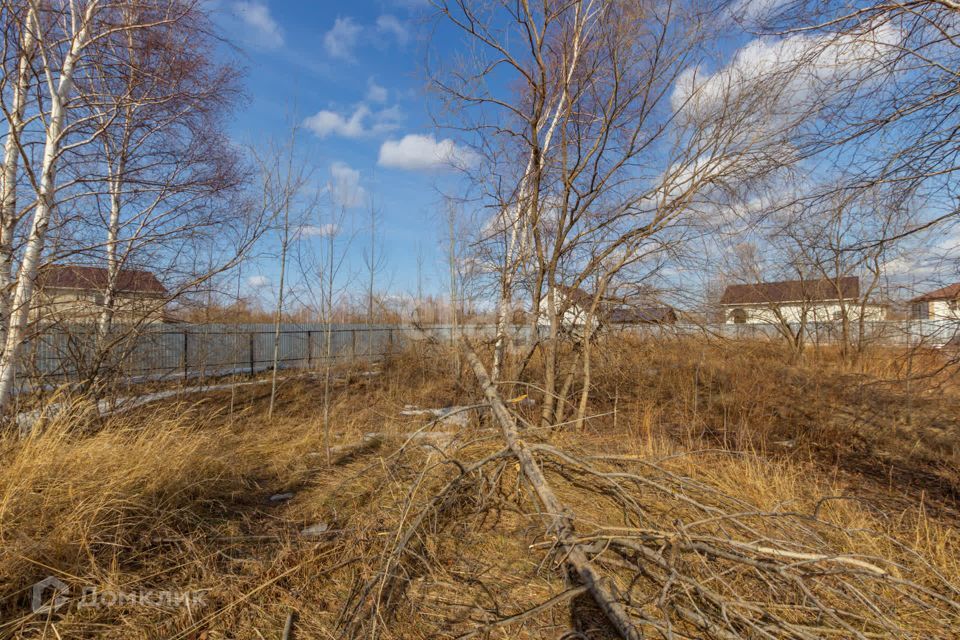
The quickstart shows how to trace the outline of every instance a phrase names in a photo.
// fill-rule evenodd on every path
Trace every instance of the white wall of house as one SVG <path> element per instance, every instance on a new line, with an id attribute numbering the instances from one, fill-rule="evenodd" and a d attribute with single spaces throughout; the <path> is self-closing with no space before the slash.
<path id="1" fill-rule="evenodd" d="M 805 319 L 807 323 L 839 321 L 842 317 L 843 307 L 838 303 L 824 303 L 806 304 L 788 303 L 778 304 L 770 303 L 768 304 L 724 305 L 726 324 L 736 324 L 736 317 L 740 310 L 745 314 L 745 324 L 766 324 L 779 323 L 781 318 L 790 323 L 800 323 Z M 885 306 L 869 304 L 862 307 L 865 321 L 881 321 L 886 319 Z M 847 316 L 852 321 L 858 321 L 860 317 L 861 305 L 852 303 L 846 305 Z"/>
<path id="2" fill-rule="evenodd" d="M 76 323 L 97 322 L 103 309 L 104 295 L 100 291 L 84 289 L 53 288 L 49 287 L 41 291 L 30 311 L 30 319 L 51 322 Z M 129 323 L 163 323 L 164 307 L 160 302 L 164 298 L 154 293 L 118 292 L 115 301 L 115 320 L 118 324 Z"/>
<path id="3" fill-rule="evenodd" d="M 914 303 L 914 305 L 925 305 L 926 314 L 921 312 L 919 319 L 942 320 L 960 320 L 960 301 L 954 300 L 934 300 L 918 303 Z M 918 317 L 915 312 L 913 317 Z"/>
<path id="4" fill-rule="evenodd" d="M 584 326 L 586 323 L 587 311 L 577 304 L 572 304 L 564 313 L 561 319 L 561 328 L 568 330 L 577 327 Z M 548 296 L 541 297 L 539 308 L 538 325 L 544 327 L 549 327 L 551 323 Z M 561 292 L 554 290 L 555 302 L 556 300 L 555 309 L 559 309 L 565 303 L 564 296 Z"/>

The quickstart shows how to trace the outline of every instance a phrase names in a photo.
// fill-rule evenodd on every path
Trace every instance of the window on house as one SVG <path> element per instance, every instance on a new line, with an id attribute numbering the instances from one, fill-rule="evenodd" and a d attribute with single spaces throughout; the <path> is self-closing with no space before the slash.
<path id="1" fill-rule="evenodd" d="M 911 314 L 913 319 L 918 320 L 924 320 L 928 318 L 928 308 L 927 303 L 922 302 L 920 303 L 915 303 L 912 305 Z"/>
<path id="2" fill-rule="evenodd" d="M 747 319 L 747 314 L 745 310 L 741 308 L 737 308 L 732 311 L 731 316 L 734 323 L 738 324 L 742 324 L 746 323 Z"/>

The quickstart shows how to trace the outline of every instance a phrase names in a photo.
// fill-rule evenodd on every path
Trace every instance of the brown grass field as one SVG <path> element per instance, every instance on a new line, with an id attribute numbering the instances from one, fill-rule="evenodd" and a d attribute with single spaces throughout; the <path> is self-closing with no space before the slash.
<path id="1" fill-rule="evenodd" d="M 494 457 L 483 473 L 464 473 L 464 468 L 504 447 L 487 410 L 470 409 L 466 426 L 431 424 L 428 417 L 399 415 L 406 404 L 428 408 L 481 403 L 482 397 L 471 372 L 440 346 L 422 346 L 387 359 L 374 377 L 352 369 L 337 370 L 330 411 L 333 450 L 328 464 L 323 438 L 323 378 L 308 375 L 284 379 L 275 416 L 267 420 L 268 384 L 187 397 L 101 420 L 89 420 L 81 402 L 23 439 L 9 433 L 0 440 L 0 638 L 174 638 L 195 640 L 280 638 L 289 618 L 292 638 L 598 638 L 613 637 L 586 594 L 571 592 L 549 553 L 551 538 L 514 460 Z M 768 637 L 960 637 L 960 537 L 960 386 L 941 354 L 874 353 L 857 366 L 842 365 L 829 349 L 810 353 L 802 363 L 789 364 L 775 344 L 620 341 L 597 349 L 586 428 L 526 429 L 524 440 L 542 446 L 544 471 L 574 515 L 578 534 L 599 546 L 596 563 L 612 575 L 639 618 L 679 611 L 679 603 L 723 595 L 761 622 L 770 610 L 797 627 Z M 829 559 L 777 568 L 776 576 L 716 554 L 690 552 L 696 543 L 735 535 L 744 549 L 756 540 L 774 540 L 789 548 L 857 559 L 883 570 L 882 579 Z M 628 580 L 615 559 L 599 548 L 611 531 L 627 531 L 671 560 L 668 582 Z M 199 595 L 189 606 L 159 602 L 83 606 L 84 587 L 106 592 L 176 591 Z M 31 612 L 31 585 L 53 575 L 70 587 L 65 604 L 55 611 Z M 669 631 L 651 622 L 650 637 L 705 638 L 730 636 L 676 617 Z M 552 447 L 626 480 L 617 500 L 597 487 L 601 476 L 550 453 Z M 639 523 L 623 514 L 622 501 L 637 505 L 645 519 Z M 300 531 L 320 522 L 329 530 L 311 538 Z M 539 407 L 516 403 L 517 410 L 532 420 Z M 805 588 L 788 576 L 807 569 Z M 507 398 L 525 391 L 519 383 L 503 391 Z M 745 627 L 740 638 L 766 637 Z M 523 380 L 536 380 L 535 360 Z M 428 438 L 411 436 L 419 430 L 440 433 Z"/>

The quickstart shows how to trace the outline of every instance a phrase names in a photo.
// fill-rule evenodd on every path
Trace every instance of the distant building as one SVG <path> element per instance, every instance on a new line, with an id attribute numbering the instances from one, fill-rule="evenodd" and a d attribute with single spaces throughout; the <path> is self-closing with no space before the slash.
<path id="1" fill-rule="evenodd" d="M 579 288 L 562 285 L 557 285 L 554 290 L 554 302 L 556 310 L 567 307 L 560 320 L 561 328 L 568 331 L 584 326 L 593 303 L 593 296 Z M 538 322 L 539 326 L 550 326 L 550 307 L 549 295 L 545 295 L 540 301 Z M 597 328 L 597 322 L 594 318 L 594 328 Z"/>
<path id="2" fill-rule="evenodd" d="M 104 268 L 76 265 L 55 264 L 44 267 L 39 273 L 37 283 L 38 303 L 32 311 L 33 317 L 44 322 L 64 322 L 73 323 L 96 322 L 103 310 L 105 293 L 108 286 L 108 270 Z M 156 323 L 164 321 L 164 302 L 168 295 L 167 290 L 151 271 L 127 269 L 118 272 L 114 322 L 119 324 L 142 323 Z"/>
<path id="3" fill-rule="evenodd" d="M 911 308 L 911 318 L 923 320 L 929 319 L 934 320 L 960 320 L 960 283 L 955 283 L 922 295 L 910 300 Z"/>
<path id="4" fill-rule="evenodd" d="M 675 324 L 679 316 L 676 310 L 667 305 L 626 305 L 622 299 L 617 301 L 603 300 L 597 307 L 596 315 L 591 322 L 594 330 L 601 329 L 605 326 L 627 327 L 640 325 Z M 575 334 L 579 328 L 585 326 L 590 310 L 594 304 L 594 296 L 579 288 L 558 285 L 555 289 L 556 295 L 556 309 L 566 307 L 560 321 L 561 329 Z M 542 326 L 549 326 L 549 302 L 546 295 L 540 302 L 540 310 L 538 323 Z"/>
<path id="5" fill-rule="evenodd" d="M 870 302 L 863 304 L 860 300 L 859 277 L 844 277 L 835 280 L 831 279 L 797 280 L 735 285 L 728 286 L 721 297 L 720 304 L 724 312 L 724 321 L 728 324 L 757 324 L 813 322 L 825 322 L 841 320 L 845 308 L 849 319 L 859 319 L 861 308 L 867 321 L 884 320 L 886 316 L 886 305 Z"/>
<path id="6" fill-rule="evenodd" d="M 637 325 L 660 325 L 677 323 L 678 317 L 676 310 L 669 306 L 645 306 L 643 307 L 618 307 L 610 310 L 607 316 L 607 321 L 612 325 L 623 327 Z"/>

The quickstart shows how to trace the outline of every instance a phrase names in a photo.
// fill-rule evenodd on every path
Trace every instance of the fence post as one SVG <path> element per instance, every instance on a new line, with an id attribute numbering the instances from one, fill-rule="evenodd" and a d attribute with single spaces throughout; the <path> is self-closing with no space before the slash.
<path id="1" fill-rule="evenodd" d="M 394 333 L 392 328 L 388 328 L 388 354 L 392 354 L 394 350 Z"/>
<path id="2" fill-rule="evenodd" d="M 351 334 L 351 360 L 356 360 L 357 356 L 356 342 L 357 328 L 353 328 L 350 330 Z"/>
<path id="3" fill-rule="evenodd" d="M 313 332 L 309 329 L 307 332 L 307 361 L 308 369 L 312 367 L 312 336 Z"/>
<path id="4" fill-rule="evenodd" d="M 255 373 L 255 339 L 254 334 L 255 333 L 251 332 L 248 337 L 249 347 L 249 356 L 250 374 L 252 377 Z"/>
<path id="5" fill-rule="evenodd" d="M 183 335 L 183 376 L 185 381 L 188 376 L 188 359 L 189 337 L 189 332 L 186 330 L 184 330 Z"/>

